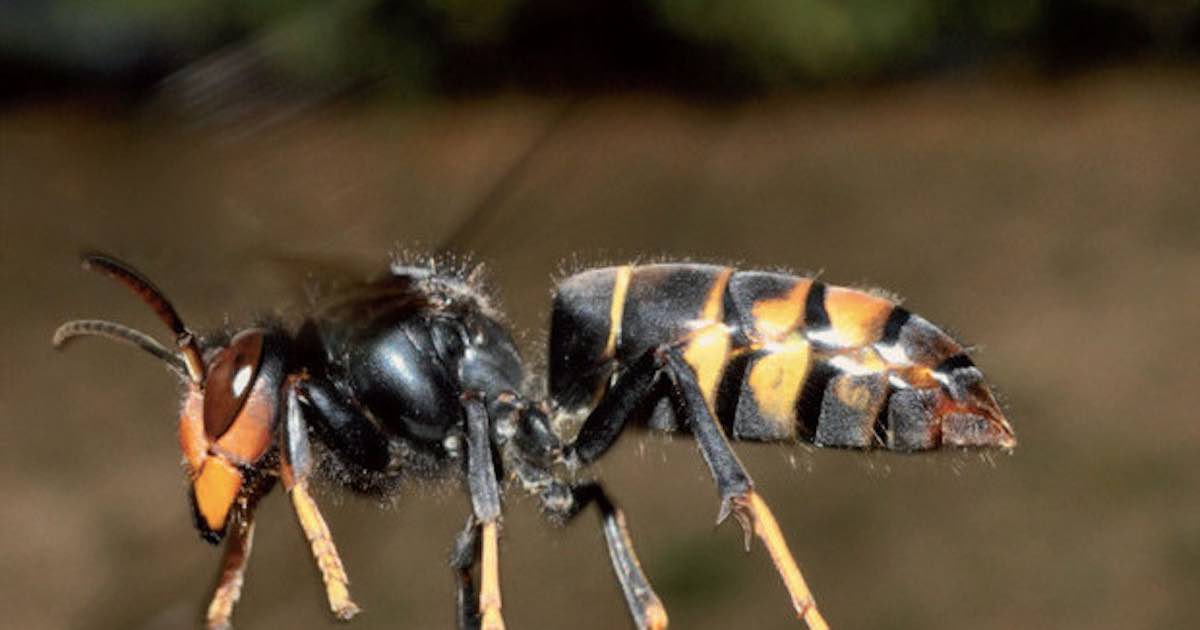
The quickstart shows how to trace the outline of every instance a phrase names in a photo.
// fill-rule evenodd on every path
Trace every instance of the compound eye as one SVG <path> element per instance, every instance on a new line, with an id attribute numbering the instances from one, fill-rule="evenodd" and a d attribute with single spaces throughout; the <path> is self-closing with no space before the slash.
<path id="1" fill-rule="evenodd" d="M 210 441 L 218 439 L 229 429 L 245 402 L 251 390 L 261 363 L 263 343 L 263 334 L 258 331 L 244 331 L 234 336 L 228 347 L 220 352 L 209 368 L 204 389 L 204 423 L 206 435 Z"/>

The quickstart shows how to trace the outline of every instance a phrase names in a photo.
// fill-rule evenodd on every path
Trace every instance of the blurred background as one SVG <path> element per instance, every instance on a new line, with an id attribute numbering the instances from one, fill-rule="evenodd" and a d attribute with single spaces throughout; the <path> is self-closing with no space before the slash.
<path id="1" fill-rule="evenodd" d="M 0 605 L 11 628 L 187 628 L 199 625 L 220 559 L 192 530 L 175 434 L 177 387 L 161 366 L 128 349 L 93 341 L 55 355 L 49 335 L 67 317 L 106 317 L 159 333 L 153 314 L 117 286 L 78 270 L 78 253 L 98 248 L 133 261 L 170 294 L 188 322 L 202 329 L 268 312 L 302 313 L 305 283 L 330 271 L 364 278 L 383 267 L 390 253 L 449 250 L 483 263 L 533 366 L 541 365 L 552 279 L 590 264 L 678 257 L 822 273 L 830 283 L 885 287 L 977 348 L 976 359 L 999 390 L 1022 443 L 1012 456 L 867 454 L 744 444 L 739 451 L 770 501 L 827 617 L 840 628 L 1185 628 L 1200 625 L 1200 422 L 1192 396 L 1200 373 L 1200 3 L 1196 0 L 757 0 L 742 2 L 272 0 L 268 2 L 7 0 L 0 9 L 0 461 Z M 678 628 L 794 628 L 787 597 L 761 547 L 745 555 L 735 526 L 713 529 L 717 497 L 691 441 L 630 435 L 596 467 L 627 512 L 644 564 Z M 447 628 L 453 623 L 453 589 L 445 558 L 468 506 L 463 494 L 452 488 L 412 489 L 387 508 L 328 491 L 320 496 L 364 611 L 353 628 Z M 541 522 L 532 500 L 509 499 L 502 556 L 505 616 L 511 628 L 619 629 L 630 625 L 592 514 L 559 531 Z M 255 553 L 235 620 L 241 628 L 330 627 L 319 579 L 285 500 L 276 492 L 261 507 Z"/>

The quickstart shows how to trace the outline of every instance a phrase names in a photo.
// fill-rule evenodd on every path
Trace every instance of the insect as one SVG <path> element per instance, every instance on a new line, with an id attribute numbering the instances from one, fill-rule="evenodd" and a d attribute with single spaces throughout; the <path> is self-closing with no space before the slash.
<path id="1" fill-rule="evenodd" d="M 380 278 L 325 297 L 297 326 L 268 321 L 227 334 L 200 337 L 187 328 L 165 295 L 130 266 L 105 255 L 88 255 L 82 263 L 130 288 L 175 335 L 173 349 L 136 330 L 105 320 L 69 320 L 53 336 L 56 347 L 82 335 L 101 336 L 134 345 L 165 362 L 187 385 L 178 427 L 196 526 L 204 541 L 225 543 L 220 576 L 205 617 L 209 628 L 228 628 L 251 550 L 255 505 L 278 482 L 286 491 L 323 579 L 330 610 L 342 620 L 358 613 L 335 543 L 309 490 L 319 474 L 361 493 L 389 494 L 406 477 L 455 477 L 465 480 L 473 508 L 451 554 L 460 627 L 502 628 L 498 551 L 502 490 L 512 485 L 536 495 L 546 515 L 564 522 L 594 504 L 615 571 L 634 622 L 639 628 L 666 628 L 668 615 L 639 565 L 623 514 L 597 479 L 579 480 L 628 427 L 690 433 L 711 473 L 720 498 L 720 520 L 730 516 L 765 545 L 801 619 L 811 628 L 827 627 L 773 516 L 731 447 L 730 440 L 805 442 L 824 447 L 920 451 L 947 446 L 1013 449 L 1016 438 L 981 374 L 959 344 L 926 320 L 873 293 L 826 285 L 812 278 L 691 263 L 631 265 L 589 269 L 560 281 L 553 300 L 546 397 L 532 395 L 517 347 L 484 289 L 465 273 L 394 263 Z"/>

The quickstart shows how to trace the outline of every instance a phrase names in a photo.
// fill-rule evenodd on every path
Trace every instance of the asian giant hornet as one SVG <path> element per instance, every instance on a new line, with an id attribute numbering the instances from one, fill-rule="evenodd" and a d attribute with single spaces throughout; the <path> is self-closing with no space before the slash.
<path id="1" fill-rule="evenodd" d="M 721 521 L 731 515 L 746 531 L 762 540 L 792 599 L 795 612 L 811 628 L 827 628 L 774 517 L 732 448 L 729 440 L 806 441 L 820 447 L 921 451 L 947 446 L 1013 449 L 1015 435 L 974 363 L 959 344 L 932 324 L 883 297 L 798 276 L 691 263 L 614 266 L 587 270 L 560 281 L 553 302 L 546 400 L 530 393 L 518 349 L 483 287 L 464 272 L 394 263 L 382 277 L 326 297 L 297 327 L 269 321 L 226 335 L 199 337 L 187 327 L 162 292 L 131 267 L 109 256 L 88 255 L 83 266 L 114 278 L 138 295 L 176 336 L 173 349 L 132 328 L 100 319 L 65 322 L 54 334 L 56 347 L 82 335 L 101 336 L 137 346 L 168 364 L 186 383 L 179 429 L 196 528 L 208 543 L 226 542 L 220 576 L 206 614 L 208 628 L 228 628 L 250 552 L 256 503 L 279 481 L 287 492 L 324 582 L 330 609 L 341 620 L 357 614 L 337 548 L 308 488 L 320 474 L 356 491 L 387 495 L 407 476 L 465 478 L 473 508 L 450 556 L 458 587 L 457 610 L 459 627 L 502 628 L 498 551 L 502 491 L 509 480 L 537 497 L 548 517 L 565 522 L 590 505 L 597 506 L 610 558 L 633 619 L 638 628 L 665 628 L 668 615 L 640 567 L 623 515 L 598 480 L 576 481 L 579 472 L 604 454 L 628 426 L 691 434 L 718 488 Z"/>

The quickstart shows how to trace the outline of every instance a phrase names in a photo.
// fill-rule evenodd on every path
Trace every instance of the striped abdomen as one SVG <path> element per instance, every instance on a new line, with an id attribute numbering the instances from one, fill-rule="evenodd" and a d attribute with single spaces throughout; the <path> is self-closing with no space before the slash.
<path id="1" fill-rule="evenodd" d="M 752 440 L 807 440 L 822 446 L 919 450 L 948 445 L 1013 447 L 1013 433 L 977 369 L 957 342 L 927 321 L 884 298 L 862 291 L 830 286 L 809 278 L 701 264 L 657 264 L 593 269 L 568 277 L 556 288 L 550 344 L 550 395 L 560 413 L 584 415 L 601 399 L 616 372 L 662 344 L 677 345 L 695 373 L 705 399 L 734 438 Z"/>

